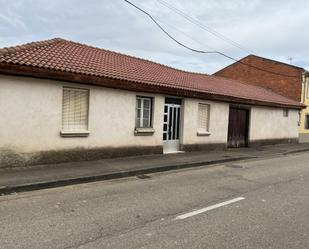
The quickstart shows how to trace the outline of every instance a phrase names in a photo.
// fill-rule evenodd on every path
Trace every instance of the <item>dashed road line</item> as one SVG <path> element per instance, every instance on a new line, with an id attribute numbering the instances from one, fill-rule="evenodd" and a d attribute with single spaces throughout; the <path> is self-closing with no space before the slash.
<path id="1" fill-rule="evenodd" d="M 181 215 L 176 217 L 175 220 L 184 219 L 197 215 L 203 213 L 207 212 L 214 209 L 228 205 L 245 199 L 244 197 L 240 197 L 236 198 L 223 202 L 210 206 L 197 210 Z"/>

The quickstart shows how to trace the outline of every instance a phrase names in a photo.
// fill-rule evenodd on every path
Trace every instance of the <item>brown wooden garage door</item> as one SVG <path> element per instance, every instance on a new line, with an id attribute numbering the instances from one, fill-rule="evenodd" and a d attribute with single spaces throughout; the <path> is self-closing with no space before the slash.
<path id="1" fill-rule="evenodd" d="M 240 108 L 230 107 L 229 115 L 228 136 L 228 147 L 232 147 L 236 148 L 240 147 L 244 147 L 248 146 L 248 133 L 249 127 L 248 129 L 249 123 L 249 110 Z"/>

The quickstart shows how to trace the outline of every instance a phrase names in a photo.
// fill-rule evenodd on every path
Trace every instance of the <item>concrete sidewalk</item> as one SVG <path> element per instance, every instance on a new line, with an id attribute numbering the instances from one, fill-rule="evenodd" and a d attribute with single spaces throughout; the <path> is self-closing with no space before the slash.
<path id="1" fill-rule="evenodd" d="M 292 144 L 288 145 L 281 145 L 263 146 L 255 148 L 228 149 L 224 151 L 204 151 L 175 154 L 142 156 L 108 159 L 95 161 L 77 162 L 48 165 L 43 165 L 25 168 L 0 169 L 0 194 L 8 194 L 14 192 L 28 191 L 33 190 L 94 181 L 111 179 L 152 173 L 184 168 L 210 165 L 254 158 L 263 158 L 271 156 L 277 156 L 300 152 L 309 151 L 309 144 Z"/>

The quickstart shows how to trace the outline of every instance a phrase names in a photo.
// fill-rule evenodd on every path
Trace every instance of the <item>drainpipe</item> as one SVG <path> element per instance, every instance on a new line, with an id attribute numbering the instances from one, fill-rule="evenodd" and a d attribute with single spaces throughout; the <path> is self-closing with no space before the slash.
<path id="1" fill-rule="evenodd" d="M 305 102 L 306 94 L 306 77 L 308 72 L 306 71 L 305 70 L 302 74 L 302 94 L 303 92 L 301 101 L 304 105 Z"/>
<path id="2" fill-rule="evenodd" d="M 308 90 L 307 87 L 307 77 L 309 76 L 309 72 L 308 71 L 304 71 L 302 74 L 302 88 L 301 103 L 304 104 L 305 104 L 306 98 L 306 94 Z M 299 110 L 299 120 L 298 125 L 301 126 L 301 115 L 303 111 L 302 109 L 300 112 Z"/>

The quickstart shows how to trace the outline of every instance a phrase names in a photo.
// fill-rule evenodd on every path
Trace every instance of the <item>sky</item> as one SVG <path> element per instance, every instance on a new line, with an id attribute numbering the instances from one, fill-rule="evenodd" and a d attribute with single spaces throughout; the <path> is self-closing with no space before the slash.
<path id="1" fill-rule="evenodd" d="M 0 0 L 0 47 L 7 47 L 25 43 L 59 37 L 147 59 L 184 70 L 211 74 L 232 63 L 233 61 L 217 54 L 200 54 L 185 49 L 166 36 L 148 17 L 122 0 Z M 309 70 L 309 33 L 307 28 L 309 21 L 309 1 L 305 0 L 194 0 L 190 1 L 182 0 L 130 0 L 135 4 L 147 11 L 174 37 L 182 43 L 195 49 L 206 51 L 219 51 L 237 59 L 253 54 L 280 61 L 290 63 L 288 58 L 292 58 L 292 64 Z M 190 22 L 185 18 L 166 7 L 166 3 L 183 12 L 203 25 L 209 32 Z M 214 31 L 228 38 L 229 43 L 213 35 Z"/>

